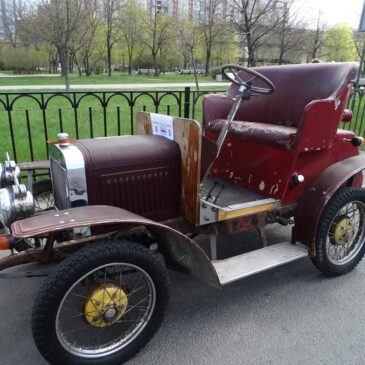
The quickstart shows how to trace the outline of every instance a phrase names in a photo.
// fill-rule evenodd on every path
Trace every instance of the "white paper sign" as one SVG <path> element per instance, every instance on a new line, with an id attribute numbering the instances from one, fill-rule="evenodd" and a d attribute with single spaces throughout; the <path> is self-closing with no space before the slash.
<path id="1" fill-rule="evenodd" d="M 153 134 L 162 136 L 172 140 L 174 139 L 173 130 L 173 117 L 152 113 L 151 114 L 151 119 Z"/>

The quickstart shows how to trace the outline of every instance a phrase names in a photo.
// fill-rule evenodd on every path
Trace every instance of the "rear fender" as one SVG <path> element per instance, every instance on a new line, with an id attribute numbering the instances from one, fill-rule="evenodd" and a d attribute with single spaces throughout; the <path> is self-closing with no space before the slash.
<path id="1" fill-rule="evenodd" d="M 114 232 L 117 225 L 119 230 L 123 230 L 127 231 L 136 226 L 145 226 L 156 239 L 159 244 L 159 250 L 169 264 L 183 269 L 196 278 L 211 286 L 220 287 L 219 279 L 211 261 L 202 248 L 189 238 L 180 232 L 170 227 L 150 220 L 120 208 L 109 206 L 85 206 L 44 214 L 41 217 L 37 216 L 15 222 L 11 227 L 13 236 L 17 239 L 33 237 L 47 233 L 58 232 L 74 228 L 85 227 L 93 227 L 110 225 Z"/>
<path id="2" fill-rule="evenodd" d="M 330 166 L 321 173 L 307 190 L 299 203 L 295 213 L 295 225 L 293 229 L 292 242 L 300 242 L 308 246 L 309 255 L 315 257 L 315 240 L 317 229 L 321 215 L 327 203 L 337 190 L 343 186 L 349 186 L 360 187 L 362 180 L 361 171 L 365 169 L 365 155 L 358 155 L 338 162 Z"/>

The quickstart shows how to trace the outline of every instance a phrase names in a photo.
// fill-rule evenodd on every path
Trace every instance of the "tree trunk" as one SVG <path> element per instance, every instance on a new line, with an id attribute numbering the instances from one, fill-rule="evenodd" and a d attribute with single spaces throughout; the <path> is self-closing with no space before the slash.
<path id="1" fill-rule="evenodd" d="M 193 67 L 194 71 L 194 77 L 195 81 L 198 94 L 199 94 L 199 88 L 198 77 L 196 68 L 196 64 L 195 59 L 194 52 L 195 51 L 191 50 L 191 54 Z"/>
<path id="2" fill-rule="evenodd" d="M 74 63 L 73 65 L 73 60 L 74 56 L 73 55 L 69 55 L 69 63 L 68 61 L 69 65 L 69 73 L 73 73 Z"/>
<path id="3" fill-rule="evenodd" d="M 246 35 L 247 48 L 248 52 L 248 56 L 247 67 L 252 67 L 256 66 L 255 51 L 251 41 L 251 35 L 248 31 Z"/>
<path id="4" fill-rule="evenodd" d="M 108 76 L 111 77 L 112 75 L 112 47 L 108 42 L 107 44 L 107 56 L 108 72 Z"/>
<path id="5" fill-rule="evenodd" d="M 318 50 L 316 46 L 316 44 L 313 49 L 312 56 L 312 60 L 317 58 L 317 50 Z"/>
<path id="6" fill-rule="evenodd" d="M 79 63 L 76 58 L 76 55 L 74 58 L 74 63 L 75 63 L 78 70 L 79 76 L 82 76 L 82 72 L 81 67 Z"/>
<path id="7" fill-rule="evenodd" d="M 155 72 L 155 76 L 158 77 L 157 61 L 157 54 L 153 52 L 152 51 L 153 63 Z"/>
<path id="8" fill-rule="evenodd" d="M 130 76 L 132 74 L 133 64 L 133 57 L 131 52 L 129 50 L 128 53 L 128 72 Z"/>
<path id="9" fill-rule="evenodd" d="M 206 54 L 205 71 L 205 76 L 207 77 L 209 74 L 209 70 L 211 54 L 211 50 L 209 49 L 207 49 Z"/>
<path id="10" fill-rule="evenodd" d="M 65 48 L 61 48 L 59 50 L 58 49 L 61 66 L 61 73 L 62 77 L 64 77 L 66 89 L 66 93 L 70 91 L 69 72 L 69 53 L 67 49 Z"/>
<path id="11" fill-rule="evenodd" d="M 279 57 L 278 61 L 279 65 L 282 65 L 283 64 L 284 56 L 284 46 L 281 44 L 279 52 Z"/>
<path id="12" fill-rule="evenodd" d="M 283 63 L 283 54 L 284 53 L 280 52 L 278 62 L 279 65 L 282 65 Z"/>

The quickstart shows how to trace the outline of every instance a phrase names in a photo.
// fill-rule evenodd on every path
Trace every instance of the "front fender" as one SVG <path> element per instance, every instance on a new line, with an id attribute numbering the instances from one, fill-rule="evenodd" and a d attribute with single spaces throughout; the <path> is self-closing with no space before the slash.
<path id="1" fill-rule="evenodd" d="M 56 232 L 79 227 L 92 227 L 106 225 L 112 225 L 114 230 L 116 225 L 121 228 L 129 228 L 142 225 L 146 227 L 159 242 L 159 249 L 166 259 L 176 265 L 184 269 L 196 278 L 214 287 L 220 287 L 219 279 L 211 261 L 202 248 L 189 238 L 180 232 L 172 228 L 145 218 L 123 209 L 111 206 L 91 206 L 79 207 L 45 214 L 14 222 L 11 227 L 13 236 L 17 239 L 33 237 L 39 235 L 52 232 Z"/>
<path id="2" fill-rule="evenodd" d="M 330 166 L 321 173 L 314 181 L 305 193 L 299 203 L 295 213 L 295 225 L 293 229 L 292 242 L 300 242 L 308 246 L 310 256 L 315 256 L 315 240 L 317 229 L 321 215 L 326 205 L 335 192 L 348 181 L 350 181 L 350 187 L 360 180 L 356 179 L 350 179 L 365 169 L 365 156 L 361 154 L 360 155 L 345 159 Z"/>

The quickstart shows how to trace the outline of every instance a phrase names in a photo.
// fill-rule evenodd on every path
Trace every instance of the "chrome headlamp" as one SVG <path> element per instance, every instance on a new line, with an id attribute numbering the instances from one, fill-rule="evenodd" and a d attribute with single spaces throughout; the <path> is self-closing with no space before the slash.
<path id="1" fill-rule="evenodd" d="M 25 185 L 15 185 L 10 187 L 0 189 L 0 219 L 4 226 L 8 226 L 15 221 L 20 218 L 24 218 L 31 215 L 35 213 L 35 206 L 33 197 L 31 193 L 27 191 Z"/>
<path id="2" fill-rule="evenodd" d="M 35 203 L 31 192 L 27 191 L 26 186 L 19 183 L 20 172 L 14 161 L 11 161 L 7 154 L 7 160 L 4 164 L 0 164 L 0 221 L 5 227 L 8 226 L 19 218 L 25 218 L 35 213 Z"/>
<path id="3" fill-rule="evenodd" d="M 0 163 L 0 188 L 2 188 L 15 184 L 15 179 L 19 180 L 20 176 L 20 170 L 18 166 L 16 165 L 15 161 L 10 160 L 8 153 L 7 155 L 7 159 L 4 163 Z"/>

